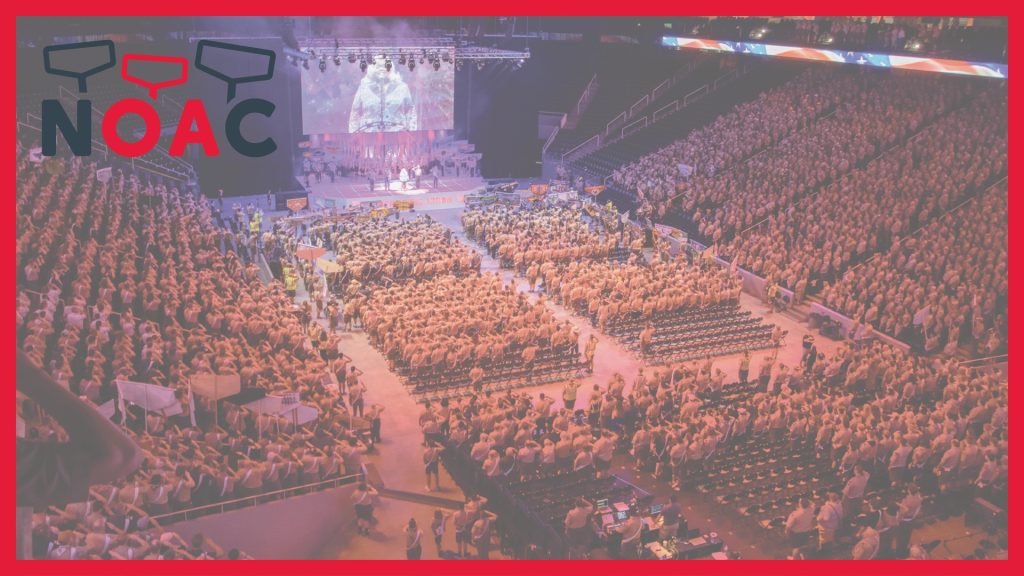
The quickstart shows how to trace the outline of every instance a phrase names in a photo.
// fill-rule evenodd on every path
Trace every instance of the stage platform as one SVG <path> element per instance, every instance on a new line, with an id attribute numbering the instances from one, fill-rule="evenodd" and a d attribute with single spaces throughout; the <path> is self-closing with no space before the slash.
<path id="1" fill-rule="evenodd" d="M 343 208 L 365 202 L 407 200 L 412 201 L 416 210 L 425 210 L 460 207 L 464 205 L 464 196 L 477 191 L 487 185 L 483 178 L 475 177 L 447 177 L 439 178 L 437 187 L 433 187 L 433 177 L 421 178 L 420 188 L 403 189 L 400 183 L 396 181 L 390 182 L 390 189 L 385 189 L 383 181 L 376 182 L 372 190 L 367 179 L 343 178 L 332 183 L 328 178 L 319 183 L 313 182 L 309 185 L 310 205 L 314 207 L 328 207 Z"/>

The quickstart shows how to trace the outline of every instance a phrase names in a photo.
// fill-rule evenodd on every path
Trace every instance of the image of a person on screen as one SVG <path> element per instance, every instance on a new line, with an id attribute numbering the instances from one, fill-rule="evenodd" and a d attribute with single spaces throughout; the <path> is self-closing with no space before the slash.
<path id="1" fill-rule="evenodd" d="M 417 111 L 408 86 L 394 67 L 391 71 L 386 70 L 383 59 L 379 56 L 368 69 L 361 81 L 353 99 L 349 120 L 349 133 L 413 131 L 418 130 Z"/>

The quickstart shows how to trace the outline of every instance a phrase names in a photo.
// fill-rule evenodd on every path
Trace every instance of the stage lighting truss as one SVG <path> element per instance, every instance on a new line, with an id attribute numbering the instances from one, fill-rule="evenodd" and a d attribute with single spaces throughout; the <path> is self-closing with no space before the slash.
<path id="1" fill-rule="evenodd" d="M 410 71 L 414 70 L 418 58 L 418 64 L 429 66 L 438 72 L 444 64 L 461 70 L 466 62 L 475 62 L 477 70 L 481 70 L 490 62 L 496 63 L 505 62 L 513 69 L 519 69 L 530 56 L 530 52 L 498 49 L 490 47 L 469 45 L 464 40 L 457 42 L 450 38 L 366 39 L 350 39 L 314 38 L 299 41 L 302 54 L 310 59 L 332 60 L 338 65 L 343 59 L 352 64 L 357 64 L 364 73 L 370 63 L 375 62 L 383 63 L 390 71 L 395 62 L 399 67 L 407 65 Z"/>

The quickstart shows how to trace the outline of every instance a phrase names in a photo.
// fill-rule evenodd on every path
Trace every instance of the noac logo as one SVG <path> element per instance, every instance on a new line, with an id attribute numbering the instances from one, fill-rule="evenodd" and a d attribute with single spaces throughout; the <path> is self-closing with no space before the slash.
<path id="1" fill-rule="evenodd" d="M 197 45 L 194 63 L 195 68 L 226 83 L 228 104 L 234 99 L 238 84 L 265 81 L 273 78 L 276 55 L 274 51 L 212 40 L 200 40 Z M 113 152 L 126 157 L 142 156 L 152 150 L 159 141 L 161 128 L 159 115 L 151 103 L 140 98 L 126 98 L 112 103 L 103 116 L 101 130 L 104 141 Z M 87 94 L 87 78 L 116 65 L 115 45 L 111 40 L 95 41 L 48 46 L 43 50 L 44 68 L 47 73 L 77 79 L 79 93 Z M 73 154 L 77 156 L 89 156 L 92 151 L 92 101 L 81 97 L 76 104 L 76 121 L 72 121 L 59 100 L 49 99 L 42 101 L 42 151 L 44 156 L 54 156 L 56 152 L 57 131 L 62 134 Z M 124 54 L 121 63 L 121 75 L 124 80 L 145 87 L 151 99 L 156 100 L 161 89 L 186 83 L 189 75 L 188 58 L 147 54 Z M 169 150 L 171 156 L 182 156 L 188 145 L 199 145 L 207 156 L 218 156 L 220 152 L 202 99 L 189 99 L 184 104 Z M 275 151 L 278 147 L 271 137 L 256 142 L 245 139 L 241 132 L 242 121 L 251 114 L 271 117 L 276 105 L 264 99 L 250 98 L 235 104 L 228 113 L 225 123 L 225 132 L 229 145 L 240 154 L 250 157 L 263 157 Z M 244 76 L 231 76 L 203 62 L 203 55 L 218 51 L 257 55 L 266 59 L 266 72 Z M 54 56 L 71 50 L 102 49 L 107 61 L 80 71 L 61 69 L 54 65 Z M 177 75 L 173 78 L 155 83 L 128 73 L 130 62 L 153 62 L 176 65 Z M 117 131 L 118 124 L 125 115 L 135 115 L 142 119 L 145 129 L 141 138 L 133 142 L 125 140 Z"/>

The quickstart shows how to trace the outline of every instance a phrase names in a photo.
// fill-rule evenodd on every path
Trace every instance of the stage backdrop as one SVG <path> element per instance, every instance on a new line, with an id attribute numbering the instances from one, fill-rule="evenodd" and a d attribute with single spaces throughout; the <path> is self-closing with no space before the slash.
<path id="1" fill-rule="evenodd" d="M 303 130 L 305 134 L 328 134 L 381 132 L 396 132 L 452 129 L 454 114 L 454 66 L 444 62 L 436 72 L 428 61 L 411 71 L 394 60 L 390 72 L 386 68 L 384 60 L 378 57 L 362 72 L 358 63 L 350 63 L 344 58 L 338 66 L 328 58 L 324 71 L 320 70 L 319 60 L 309 60 L 309 69 L 301 69 Z"/>

